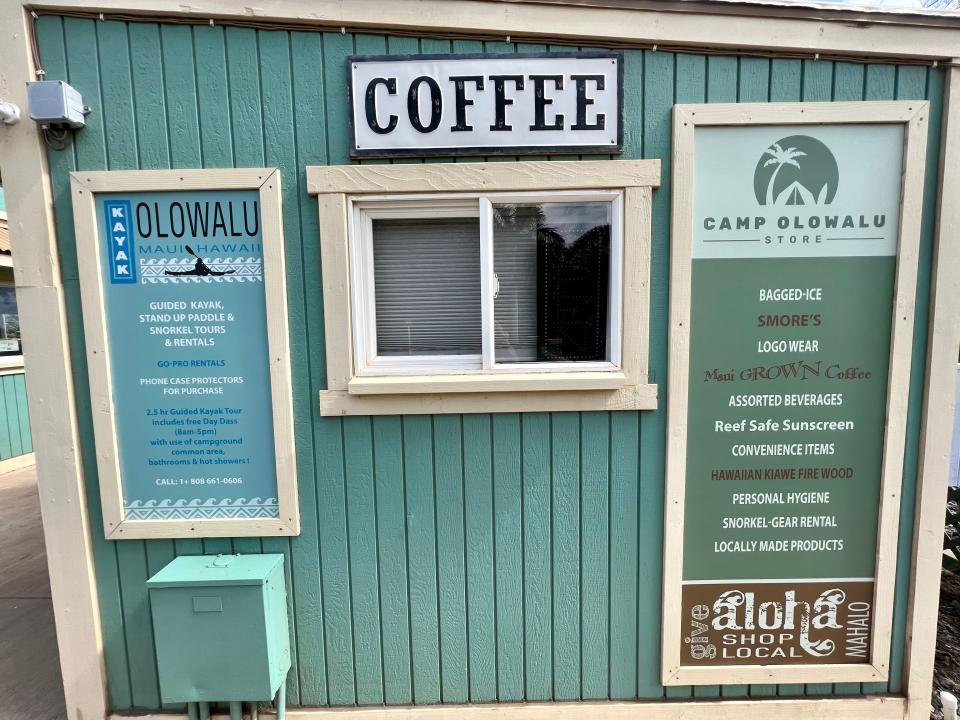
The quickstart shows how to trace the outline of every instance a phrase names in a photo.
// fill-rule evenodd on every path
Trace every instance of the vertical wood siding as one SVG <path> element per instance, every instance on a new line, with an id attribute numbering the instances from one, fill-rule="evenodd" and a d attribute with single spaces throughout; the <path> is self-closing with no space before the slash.
<path id="1" fill-rule="evenodd" d="M 31 431 L 29 421 L 24 376 L 23 372 L 0 375 L 0 461 L 8 459 L 33 452 Z"/>
<path id="2" fill-rule="evenodd" d="M 933 103 L 915 337 L 890 683 L 664 688 L 659 683 L 662 560 L 665 406 L 655 412 L 555 413 L 417 417 L 320 418 L 316 393 L 326 384 L 316 203 L 305 192 L 304 165 L 349 162 L 345 58 L 352 53 L 505 52 L 559 49 L 540 45 L 118 22 L 47 16 L 38 21 L 39 43 L 47 78 L 68 80 L 94 110 L 66 151 L 49 153 L 67 304 L 112 707 L 119 709 L 160 707 L 145 579 L 177 554 L 278 551 L 286 556 L 294 662 L 287 693 L 293 705 L 421 704 L 505 701 L 900 692 L 921 393 L 943 73 L 930 68 L 626 51 L 624 158 L 661 158 L 664 184 L 654 193 L 650 323 L 650 376 L 664 389 L 666 380 L 671 121 L 673 103 L 927 98 Z M 304 533 L 296 538 L 104 542 L 102 536 L 67 173 L 75 169 L 218 167 L 276 165 L 282 170 L 299 488 Z"/>

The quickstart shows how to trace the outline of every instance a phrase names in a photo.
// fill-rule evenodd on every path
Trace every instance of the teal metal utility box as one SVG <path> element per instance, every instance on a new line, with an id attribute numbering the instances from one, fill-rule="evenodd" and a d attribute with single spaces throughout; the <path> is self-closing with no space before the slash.
<path id="1" fill-rule="evenodd" d="M 148 580 L 156 647 L 161 700 L 166 702 L 271 701 L 284 682 L 291 663 L 283 559 L 281 554 L 253 555 L 179 556 Z"/>

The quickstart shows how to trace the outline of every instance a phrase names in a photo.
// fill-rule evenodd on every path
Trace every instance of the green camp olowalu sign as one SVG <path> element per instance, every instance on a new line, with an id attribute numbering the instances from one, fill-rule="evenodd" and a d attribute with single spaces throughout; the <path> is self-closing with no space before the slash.
<path id="1" fill-rule="evenodd" d="M 903 129 L 894 125 L 703 127 L 696 130 L 686 492 L 684 530 L 681 659 L 683 665 L 867 663 L 870 655 L 876 544 L 898 231 Z"/>

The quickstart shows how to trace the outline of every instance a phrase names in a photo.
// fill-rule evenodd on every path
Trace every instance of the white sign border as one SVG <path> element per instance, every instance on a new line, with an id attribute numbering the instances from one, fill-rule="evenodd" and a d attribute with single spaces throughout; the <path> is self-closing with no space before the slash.
<path id="1" fill-rule="evenodd" d="M 350 131 L 350 157 L 355 159 L 445 156 L 478 156 L 568 154 L 622 154 L 624 144 L 624 53 L 620 50 L 591 50 L 585 51 L 500 53 L 418 54 L 353 55 L 346 59 L 346 79 L 348 91 L 347 113 Z M 358 148 L 354 103 L 362 100 L 354 88 L 353 77 L 354 64 L 366 62 L 400 62 L 449 60 L 454 61 L 473 60 L 574 59 L 581 58 L 609 58 L 617 61 L 617 144 L 557 145 L 453 146 L 409 148 Z"/>
<path id="2" fill-rule="evenodd" d="M 169 538 L 296 536 L 300 534 L 300 524 L 293 425 L 292 394 L 281 201 L 280 171 L 276 168 L 113 171 L 70 172 L 88 373 L 105 537 L 110 540 Z M 221 190 L 256 190 L 259 194 L 263 234 L 264 279 L 279 518 L 155 520 L 128 520 L 124 514 L 109 349 L 107 336 L 103 281 L 100 259 L 102 251 L 95 196 L 102 193 L 185 191 L 217 191 Z"/>
<path id="3" fill-rule="evenodd" d="M 889 678 L 892 622 L 896 575 L 899 518 L 912 348 L 929 108 L 928 101 L 706 104 L 675 104 L 673 118 L 669 379 L 668 383 L 661 681 L 664 686 L 767 683 L 883 682 Z M 878 530 L 876 573 L 870 662 L 861 664 L 747 665 L 682 666 L 680 644 L 682 636 L 682 589 L 690 336 L 691 262 L 693 235 L 694 138 L 697 126 L 837 124 L 901 124 L 905 125 L 898 250 L 887 398 L 887 419 L 884 443 Z"/>

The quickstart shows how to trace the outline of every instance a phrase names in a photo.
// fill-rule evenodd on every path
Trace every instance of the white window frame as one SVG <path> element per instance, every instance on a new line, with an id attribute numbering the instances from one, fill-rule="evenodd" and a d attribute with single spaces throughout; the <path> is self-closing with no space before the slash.
<path id="1" fill-rule="evenodd" d="M 602 160 L 596 161 L 550 162 L 546 161 L 327 166 L 307 166 L 308 191 L 318 199 L 328 386 L 319 392 L 322 416 L 415 414 L 656 409 L 658 391 L 648 378 L 649 261 L 652 190 L 659 185 L 659 160 Z M 371 352 L 375 345 L 372 243 L 362 241 L 370 236 L 370 215 L 423 217 L 425 208 L 454 217 L 479 216 L 481 235 L 490 237 L 489 213 L 480 212 L 482 203 L 538 200 L 548 202 L 609 200 L 614 203 L 611 251 L 611 297 L 608 333 L 609 362 L 493 363 L 493 297 L 488 286 L 492 278 L 492 242 L 482 242 L 481 275 L 486 358 L 459 358 L 460 366 L 452 366 L 447 355 L 381 359 Z"/>
<path id="2" fill-rule="evenodd" d="M 372 221 L 376 219 L 426 218 L 475 218 L 481 222 L 480 207 L 476 199 L 418 195 L 414 196 L 381 196 L 349 199 L 352 223 L 349 236 L 352 297 L 354 360 L 357 375 L 374 376 L 430 374 L 449 372 L 474 372 L 480 369 L 482 355 L 430 355 L 387 357 L 377 355 L 376 334 L 376 315 Z"/>
<path id="3" fill-rule="evenodd" d="M 456 197 L 443 195 L 349 197 L 351 224 L 349 240 L 354 337 L 354 365 L 358 376 L 375 376 L 456 373 L 553 372 L 615 371 L 621 368 L 622 299 L 622 192 L 617 189 L 588 192 L 565 191 L 548 192 L 464 194 Z M 602 361 L 498 362 L 495 355 L 493 256 L 492 205 L 502 203 L 537 203 L 605 202 L 611 205 L 611 224 L 607 322 L 605 330 L 608 344 L 607 359 Z M 476 218 L 479 224 L 482 333 L 483 348 L 481 354 L 461 355 L 381 356 L 377 355 L 372 220 L 399 218 Z"/>

